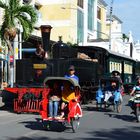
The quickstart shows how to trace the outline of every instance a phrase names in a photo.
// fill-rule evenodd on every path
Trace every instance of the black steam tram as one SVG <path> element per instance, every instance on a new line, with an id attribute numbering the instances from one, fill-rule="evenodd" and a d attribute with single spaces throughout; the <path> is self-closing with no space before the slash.
<path id="1" fill-rule="evenodd" d="M 135 69 L 136 61 L 134 60 L 130 57 L 122 55 L 118 53 L 114 53 L 110 51 L 100 47 L 94 46 L 81 46 L 71 47 L 64 43 L 60 40 L 57 42 L 50 42 L 50 33 L 46 28 L 47 26 L 41 28 L 42 34 L 42 38 L 35 41 L 34 38 L 30 38 L 29 40 L 35 50 L 31 51 L 23 52 L 23 59 L 19 60 L 16 61 L 16 80 L 15 87 L 26 87 L 39 86 L 43 86 L 43 80 L 48 76 L 54 76 L 58 77 L 63 76 L 65 75 L 70 65 L 74 65 L 76 70 L 76 74 L 79 78 L 83 93 L 83 98 L 84 102 L 94 99 L 95 99 L 95 94 L 99 83 L 99 79 L 103 77 L 110 76 L 111 76 L 111 72 L 114 70 L 119 71 L 124 84 L 132 83 L 135 78 Z M 49 58 L 46 59 L 38 57 L 35 53 L 36 51 L 35 47 L 38 42 L 41 44 L 41 42 L 45 51 L 49 52 Z M 22 45 L 28 50 L 28 45 L 26 43 Z"/>

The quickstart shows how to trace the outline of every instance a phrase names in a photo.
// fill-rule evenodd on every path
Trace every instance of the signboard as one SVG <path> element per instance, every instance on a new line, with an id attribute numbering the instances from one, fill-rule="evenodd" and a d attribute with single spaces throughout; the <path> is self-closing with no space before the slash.
<path id="1" fill-rule="evenodd" d="M 33 64 L 33 68 L 36 69 L 46 69 L 47 68 L 47 64 Z"/>

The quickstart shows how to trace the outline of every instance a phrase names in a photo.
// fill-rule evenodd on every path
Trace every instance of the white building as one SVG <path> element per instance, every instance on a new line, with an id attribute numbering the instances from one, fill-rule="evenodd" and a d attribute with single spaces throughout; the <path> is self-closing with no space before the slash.
<path id="1" fill-rule="evenodd" d="M 140 61 L 140 44 L 139 40 L 134 44 L 134 48 L 133 55 L 136 60 Z"/>
<path id="2" fill-rule="evenodd" d="M 60 34 L 61 33 L 61 35 L 69 36 L 70 40 L 69 41 L 73 43 L 77 43 L 80 45 L 85 45 L 97 46 L 102 47 L 115 52 L 129 56 L 131 56 L 131 50 L 130 45 L 132 41 L 132 45 L 134 44 L 132 40 L 134 39 L 130 36 L 129 35 L 129 40 L 125 40 L 123 39 L 122 26 L 123 22 L 115 15 L 112 15 L 111 30 L 111 39 L 110 36 L 110 16 L 107 16 L 107 5 L 104 0 L 86 0 L 88 1 L 81 0 L 77 0 L 77 2 L 73 0 L 72 1 L 68 0 L 54 0 L 56 1 L 48 0 L 24 0 L 22 1 L 27 2 L 33 5 L 37 5 L 42 7 L 43 10 L 39 10 L 40 14 L 38 21 L 36 25 L 38 27 L 42 24 L 49 24 L 53 26 L 53 28 L 51 34 L 51 39 L 57 41 L 58 39 L 55 34 L 59 33 Z M 49 15 L 52 13 L 47 12 L 49 17 L 50 18 L 43 18 L 46 14 L 45 9 L 52 7 L 52 8 L 56 7 L 57 6 L 58 7 L 52 11 L 56 13 L 55 17 L 56 16 L 59 16 L 61 20 L 66 21 L 66 20 L 63 15 L 58 14 L 56 10 L 59 7 L 64 8 L 60 10 L 62 10 L 68 14 L 69 14 L 69 12 L 74 14 L 69 19 L 69 23 L 73 22 L 71 23 L 69 27 L 71 29 L 68 35 L 68 30 L 69 29 L 65 30 L 65 26 L 63 27 L 57 27 L 60 23 L 60 20 L 55 20 Z M 132 57 L 135 59 L 139 59 L 139 55 L 136 53 L 140 50 L 137 43 L 134 48 L 133 46 L 132 53 Z M 41 36 L 41 35 L 40 31 L 35 30 L 33 33 L 34 35 Z M 64 42 L 68 42 L 68 37 L 66 39 L 64 36 Z M 76 2 L 80 3 L 81 7 L 76 5 Z M 58 28 L 60 29 L 61 28 L 61 32 L 59 31 L 58 33 Z M 75 17 L 74 15 L 78 15 L 77 16 L 77 19 Z M 76 14 L 74 12 L 78 11 Z M 78 18 L 79 20 L 78 22 L 77 20 Z M 71 35 L 70 33 L 72 33 L 72 37 Z M 71 25 L 74 24 L 75 26 Z M 56 28 L 55 25 L 57 25 L 57 26 Z M 79 15 L 77 14 L 80 13 Z"/>

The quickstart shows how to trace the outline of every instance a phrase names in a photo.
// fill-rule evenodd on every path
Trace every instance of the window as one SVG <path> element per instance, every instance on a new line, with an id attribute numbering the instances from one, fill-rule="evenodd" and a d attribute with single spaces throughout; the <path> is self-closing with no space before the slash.
<path id="1" fill-rule="evenodd" d="M 88 0 L 88 29 L 92 31 L 93 29 L 93 24 L 94 14 L 93 10 L 94 2 L 93 0 Z"/>
<path id="2" fill-rule="evenodd" d="M 101 38 L 102 36 L 102 31 L 101 30 L 102 26 L 100 22 L 98 20 L 97 23 L 97 38 Z"/>
<path id="3" fill-rule="evenodd" d="M 78 1 L 77 5 L 82 8 L 83 8 L 83 0 L 78 0 Z"/>
<path id="4" fill-rule="evenodd" d="M 101 19 L 101 8 L 99 7 L 97 7 L 97 17 L 100 21 Z"/>
<path id="5" fill-rule="evenodd" d="M 83 27 L 84 29 L 84 16 L 82 11 L 80 10 L 78 10 L 77 21 L 77 29 L 78 27 L 77 32 L 77 39 L 78 43 L 81 42 L 83 42 L 83 39 L 84 35 L 83 37 L 84 32 Z"/>
<path id="6" fill-rule="evenodd" d="M 111 61 L 109 67 L 110 65 L 110 72 L 112 72 L 112 63 Z"/>

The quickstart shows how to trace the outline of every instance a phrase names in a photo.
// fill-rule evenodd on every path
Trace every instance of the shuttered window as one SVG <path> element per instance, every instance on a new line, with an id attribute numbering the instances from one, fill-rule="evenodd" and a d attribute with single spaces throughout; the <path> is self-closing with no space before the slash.
<path id="1" fill-rule="evenodd" d="M 84 19 L 83 12 L 80 10 L 78 10 L 77 20 L 78 24 L 77 22 L 78 31 L 77 29 L 77 35 L 78 43 L 81 42 L 83 42 L 83 39 L 84 35 L 83 37 L 84 31 L 83 27 L 84 29 Z"/>
<path id="2" fill-rule="evenodd" d="M 93 8 L 94 4 L 94 0 L 88 0 L 88 29 L 92 31 L 93 31 L 93 22 L 94 20 L 93 21 L 94 17 L 94 12 Z"/>
<path id="3" fill-rule="evenodd" d="M 78 0 L 78 1 L 77 5 L 82 8 L 83 8 L 83 0 Z"/>

